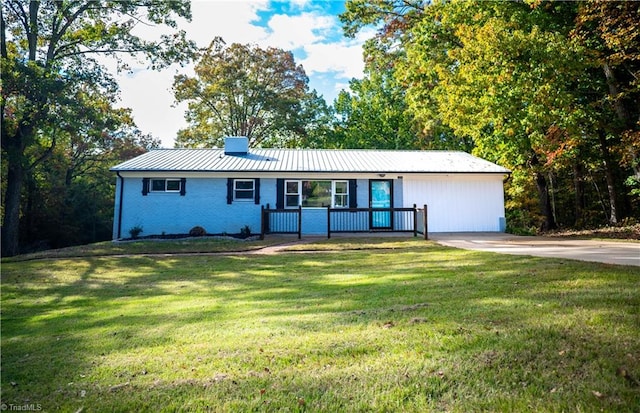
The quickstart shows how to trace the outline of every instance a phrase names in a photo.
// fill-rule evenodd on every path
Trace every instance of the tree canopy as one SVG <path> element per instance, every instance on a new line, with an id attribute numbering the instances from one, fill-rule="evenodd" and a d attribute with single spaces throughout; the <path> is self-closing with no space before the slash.
<path id="1" fill-rule="evenodd" d="M 293 53 L 272 47 L 262 49 L 254 45 L 246 45 L 235 43 L 228 45 L 220 38 L 215 38 L 204 52 L 195 67 L 195 76 L 179 75 L 175 77 L 174 88 L 176 100 L 188 102 L 187 118 L 189 127 L 179 132 L 176 144 L 183 147 L 202 147 L 220 145 L 224 136 L 247 136 L 251 146 L 266 145 L 287 146 L 287 142 L 303 136 L 305 132 L 304 117 L 300 115 L 304 108 L 303 102 L 308 98 L 308 79 L 302 66 L 295 64 Z"/>
<path id="2" fill-rule="evenodd" d="M 100 130 L 116 139 L 126 130 L 132 131 L 130 121 L 111 108 L 117 97 L 117 85 L 98 59 L 99 55 L 115 58 L 120 68 L 126 68 L 128 57 L 137 56 L 148 61 L 151 69 L 156 69 L 190 58 L 195 45 L 186 40 L 184 32 L 176 30 L 176 17 L 190 18 L 189 4 L 185 2 L 126 1 L 104 3 L 99 1 L 72 2 L 62 1 L 29 1 L 7 0 L 2 3 L 0 37 L 2 84 L 2 99 L 0 103 L 4 191 L 2 245 L 3 255 L 15 255 L 19 250 L 20 222 L 30 229 L 29 198 L 23 184 L 33 185 L 37 168 L 48 168 L 47 164 L 62 146 L 73 147 L 82 139 L 92 140 L 92 130 Z M 170 27 L 173 33 L 161 35 L 157 41 L 145 40 L 135 34 L 137 25 L 162 25 Z M 105 148 L 93 147 L 92 152 L 99 152 Z"/>
<path id="3" fill-rule="evenodd" d="M 632 215 L 640 200 L 635 186 L 638 182 L 638 132 L 640 128 L 638 74 L 639 5 L 635 2 L 592 1 L 579 3 L 537 1 L 517 2 L 409 1 L 387 0 L 353 0 L 346 3 L 347 10 L 341 17 L 347 34 L 352 35 L 367 25 L 374 25 L 379 29 L 367 48 L 367 64 L 393 77 L 404 90 L 406 111 L 413 121 L 417 140 L 440 135 L 436 130 L 449 131 L 448 141 L 461 143 L 471 138 L 474 153 L 511 168 L 514 172 L 508 186 L 509 210 L 516 215 L 531 206 L 530 195 L 534 187 L 539 207 L 526 221 L 544 229 L 554 228 L 559 220 L 565 225 L 587 225 L 601 222 L 618 223 L 622 217 Z M 381 79 L 380 73 L 370 74 L 369 80 Z"/>

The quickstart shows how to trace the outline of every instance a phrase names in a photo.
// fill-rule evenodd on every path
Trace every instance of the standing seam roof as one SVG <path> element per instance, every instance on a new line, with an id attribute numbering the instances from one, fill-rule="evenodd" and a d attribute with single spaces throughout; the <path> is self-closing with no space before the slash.
<path id="1" fill-rule="evenodd" d="M 251 149 L 247 155 L 226 155 L 223 149 L 156 149 L 114 166 L 111 171 L 147 171 L 234 172 L 252 171 L 259 172 L 319 172 L 428 173 L 511 173 L 508 169 L 464 152 L 454 151 L 413 151 L 365 150 Z"/>

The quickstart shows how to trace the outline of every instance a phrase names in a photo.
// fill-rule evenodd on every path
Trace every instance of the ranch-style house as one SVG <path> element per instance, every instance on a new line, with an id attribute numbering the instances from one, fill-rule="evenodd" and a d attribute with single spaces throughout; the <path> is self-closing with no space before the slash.
<path id="1" fill-rule="evenodd" d="M 202 226 L 210 234 L 235 234 L 249 231 L 253 234 L 294 233 L 301 235 L 328 235 L 339 232 L 411 231 L 415 233 L 438 232 L 503 232 L 506 226 L 504 204 L 503 181 L 510 171 L 493 163 L 460 151 L 347 150 L 287 149 L 249 149 L 247 137 L 228 137 L 223 149 L 161 149 L 153 150 L 111 168 L 117 175 L 113 235 L 114 239 L 128 238 L 130 228 L 140 227 L 145 235 L 184 234 L 196 226 Z"/>

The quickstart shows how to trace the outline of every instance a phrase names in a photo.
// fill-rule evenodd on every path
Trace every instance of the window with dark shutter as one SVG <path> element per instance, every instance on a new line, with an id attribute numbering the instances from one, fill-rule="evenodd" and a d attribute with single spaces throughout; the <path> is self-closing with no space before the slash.
<path id="1" fill-rule="evenodd" d="M 285 189 L 285 180 L 283 179 L 277 179 L 276 184 L 277 195 L 276 198 L 276 209 L 283 209 L 284 207 Z"/>
<path id="2" fill-rule="evenodd" d="M 233 200 L 234 182 L 233 178 L 228 178 L 227 183 L 227 204 L 232 204 Z"/>
<path id="3" fill-rule="evenodd" d="M 149 191 L 149 186 L 150 178 L 143 178 L 142 181 L 142 194 L 143 196 L 147 196 Z"/>
<path id="4" fill-rule="evenodd" d="M 349 208 L 357 208 L 357 180 L 353 179 L 349 179 Z"/>

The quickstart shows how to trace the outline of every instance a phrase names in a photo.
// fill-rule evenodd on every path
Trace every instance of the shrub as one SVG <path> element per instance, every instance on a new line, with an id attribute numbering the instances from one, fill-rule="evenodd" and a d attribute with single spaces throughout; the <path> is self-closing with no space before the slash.
<path id="1" fill-rule="evenodd" d="M 142 226 L 138 225 L 135 226 L 129 229 L 129 233 L 132 239 L 137 239 L 141 232 L 142 234 L 143 230 Z"/>
<path id="2" fill-rule="evenodd" d="M 196 227 L 191 228 L 189 232 L 189 236 L 195 237 L 204 236 L 208 233 L 206 231 L 203 227 L 199 226 L 194 226 Z"/>
<path id="3" fill-rule="evenodd" d="M 245 225 L 240 231 L 240 235 L 245 238 L 249 237 L 251 234 L 251 228 L 247 225 Z"/>

